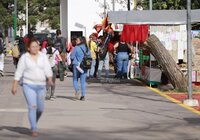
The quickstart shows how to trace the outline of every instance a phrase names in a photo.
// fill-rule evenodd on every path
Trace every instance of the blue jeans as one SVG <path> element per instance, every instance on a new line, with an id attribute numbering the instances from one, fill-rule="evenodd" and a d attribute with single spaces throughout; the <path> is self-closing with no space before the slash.
<path id="1" fill-rule="evenodd" d="M 95 68 L 96 64 L 96 59 L 93 59 L 92 62 L 91 68 L 92 69 L 88 70 L 87 75 L 87 77 L 94 77 Z"/>
<path id="2" fill-rule="evenodd" d="M 129 57 L 127 52 L 119 52 L 117 55 L 117 76 L 118 78 L 122 78 L 123 75 L 126 79 L 127 75 L 127 69 L 128 65 Z"/>
<path id="3" fill-rule="evenodd" d="M 105 66 L 106 76 L 106 78 L 109 78 L 109 54 L 108 52 L 105 58 L 106 59 L 100 60 L 99 59 L 98 73 L 98 79 L 102 78 L 101 77 L 101 73 L 102 73 L 103 66 Z"/>
<path id="4" fill-rule="evenodd" d="M 81 73 L 77 70 L 76 65 L 73 65 L 73 82 L 74 88 L 77 94 L 78 90 L 79 92 L 78 78 L 80 78 L 81 86 L 81 92 L 82 96 L 84 96 L 85 98 L 86 92 L 86 84 L 87 70 L 84 70 L 84 73 Z"/>
<path id="5" fill-rule="evenodd" d="M 29 121 L 31 125 L 31 129 L 32 131 L 36 131 L 37 129 L 37 123 L 42 114 L 44 110 L 44 106 L 45 94 L 46 87 L 43 85 L 35 85 L 27 84 L 23 84 L 23 89 L 24 95 L 26 99 L 26 101 L 28 105 L 29 113 L 28 112 Z"/>

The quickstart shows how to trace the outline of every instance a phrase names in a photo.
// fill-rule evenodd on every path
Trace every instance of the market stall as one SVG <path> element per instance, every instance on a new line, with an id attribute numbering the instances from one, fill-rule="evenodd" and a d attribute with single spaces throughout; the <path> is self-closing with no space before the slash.
<path id="1" fill-rule="evenodd" d="M 186 34 L 187 33 L 186 26 L 186 11 L 184 10 L 155 10 L 153 11 L 126 11 L 110 12 L 108 13 L 109 19 L 110 22 L 113 23 L 133 25 L 143 25 L 148 24 L 149 26 L 149 35 L 154 34 L 158 37 L 162 44 L 169 52 L 172 57 L 176 63 L 179 63 L 186 62 L 186 51 L 187 47 L 186 42 L 187 41 Z M 135 77 L 144 80 L 151 85 L 157 85 L 160 83 L 161 77 L 162 72 L 158 66 L 157 62 L 154 58 L 150 53 L 150 51 L 141 45 L 139 45 L 139 47 L 135 49 L 137 50 L 138 48 L 139 57 L 139 61 L 140 63 L 138 67 L 136 67 L 135 73 Z M 200 21 L 200 16 L 199 18 L 200 10 L 192 10 L 192 23 L 196 23 Z M 142 30 L 139 31 L 142 32 Z"/>

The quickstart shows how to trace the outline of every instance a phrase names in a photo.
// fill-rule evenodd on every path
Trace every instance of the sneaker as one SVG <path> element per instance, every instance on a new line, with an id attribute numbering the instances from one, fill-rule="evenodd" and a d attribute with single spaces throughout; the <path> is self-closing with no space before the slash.
<path id="1" fill-rule="evenodd" d="M 39 134 L 35 131 L 32 132 L 32 137 L 37 137 L 38 135 Z"/>
<path id="2" fill-rule="evenodd" d="M 4 76 L 4 72 L 2 71 L 0 71 L 0 76 L 3 77 Z"/>
<path id="3" fill-rule="evenodd" d="M 80 93 L 76 92 L 75 95 L 75 99 L 79 100 L 80 98 Z"/>
<path id="4" fill-rule="evenodd" d="M 54 96 L 49 97 L 52 99 L 56 99 L 56 96 L 52 95 Z"/>
<path id="5" fill-rule="evenodd" d="M 85 101 L 85 97 L 83 96 L 81 96 L 80 100 L 83 101 Z"/>

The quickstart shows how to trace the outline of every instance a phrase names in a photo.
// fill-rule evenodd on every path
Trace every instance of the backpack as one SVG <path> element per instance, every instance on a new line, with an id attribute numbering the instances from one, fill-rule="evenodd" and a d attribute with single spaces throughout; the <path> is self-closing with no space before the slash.
<path id="1" fill-rule="evenodd" d="M 1 55 L 4 51 L 3 41 L 0 37 L 0 53 Z"/>
<path id="2" fill-rule="evenodd" d="M 60 53 L 62 53 L 64 49 L 64 44 L 63 46 L 62 39 L 64 38 L 60 37 L 59 38 L 57 37 L 55 41 L 54 46 L 59 52 Z"/>
<path id="3" fill-rule="evenodd" d="M 81 49 L 84 54 L 83 60 L 82 61 L 80 65 L 81 68 L 85 70 L 91 69 L 92 61 L 92 59 L 90 55 L 86 54 L 86 52 L 84 52 L 84 51 L 81 47 Z"/>
<path id="4" fill-rule="evenodd" d="M 54 65 L 55 58 L 53 57 L 54 53 L 58 50 L 55 49 L 53 53 L 51 48 L 50 50 L 50 47 L 46 47 L 47 55 L 47 57 L 52 68 Z"/>
<path id="5" fill-rule="evenodd" d="M 12 49 L 12 56 L 15 58 L 19 58 L 20 57 L 20 53 L 18 45 L 15 45 Z"/>

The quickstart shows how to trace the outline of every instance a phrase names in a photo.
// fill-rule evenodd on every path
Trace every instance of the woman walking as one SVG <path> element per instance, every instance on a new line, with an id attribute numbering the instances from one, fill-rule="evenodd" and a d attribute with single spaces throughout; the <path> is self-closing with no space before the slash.
<path id="1" fill-rule="evenodd" d="M 89 47 L 91 53 L 92 61 L 91 69 L 89 71 L 88 69 L 87 77 L 90 78 L 94 78 L 95 67 L 96 63 L 96 57 L 97 59 L 96 55 L 97 47 L 96 43 L 92 40 L 92 38 L 93 40 L 92 35 L 90 35 L 90 39 L 88 43 L 88 47 Z"/>
<path id="2" fill-rule="evenodd" d="M 15 95 L 17 91 L 17 86 L 19 81 L 22 79 L 22 86 L 25 98 L 26 98 L 27 103 L 29 111 L 28 115 L 31 127 L 32 135 L 34 137 L 38 136 L 37 129 L 37 123 L 43 112 L 44 108 L 44 104 L 46 87 L 46 78 L 48 78 L 48 83 L 49 85 L 53 85 L 52 78 L 52 72 L 51 67 L 47 58 L 45 54 L 42 53 L 38 50 L 40 50 L 38 42 L 36 39 L 33 38 L 28 41 L 27 46 L 27 53 L 23 54 L 18 63 L 18 66 L 16 71 L 12 89 L 12 94 Z"/>
<path id="3" fill-rule="evenodd" d="M 71 55 L 71 58 L 73 66 L 73 83 L 75 91 L 75 95 L 76 99 L 79 99 L 83 101 L 85 100 L 86 90 L 86 81 L 87 73 L 87 69 L 83 69 L 81 68 L 81 64 L 85 55 L 90 56 L 90 51 L 87 45 L 87 41 L 86 41 L 85 37 L 78 37 L 76 41 L 77 46 L 74 49 Z M 80 96 L 79 93 L 78 78 L 80 78 L 81 84 L 81 98 L 78 96 Z"/>
<path id="4" fill-rule="evenodd" d="M 122 40 L 120 42 L 115 44 L 114 49 L 115 47 L 115 51 L 117 54 L 117 78 L 123 79 L 122 78 L 126 79 L 128 78 L 127 76 L 128 68 L 127 70 L 128 66 L 129 58 L 129 53 L 131 53 L 131 46 Z"/>

